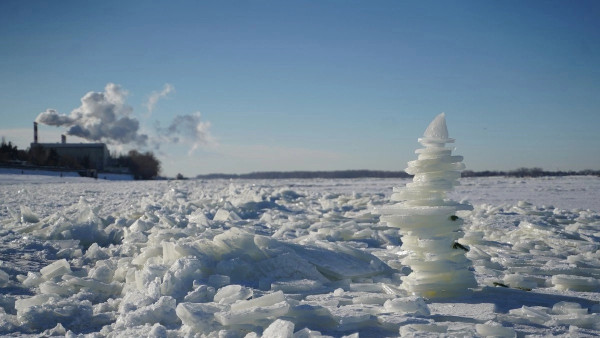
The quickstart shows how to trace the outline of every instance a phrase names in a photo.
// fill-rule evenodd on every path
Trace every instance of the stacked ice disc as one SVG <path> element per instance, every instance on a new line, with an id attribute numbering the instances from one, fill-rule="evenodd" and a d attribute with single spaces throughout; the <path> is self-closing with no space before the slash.
<path id="1" fill-rule="evenodd" d="M 465 248 L 457 242 L 462 236 L 461 226 L 464 222 L 455 214 L 459 210 L 472 210 L 470 205 L 449 200 L 446 195 L 458 182 L 461 172 L 465 167 L 462 161 L 463 157 L 451 155 L 453 148 L 446 147 L 446 143 L 455 142 L 448 135 L 444 114 L 442 113 L 433 120 L 426 130 L 423 137 L 417 140 L 425 147 L 417 150 L 418 160 L 408 162 L 407 173 L 414 175 L 413 181 L 402 188 L 395 188 L 391 200 L 399 203 L 380 209 L 381 220 L 391 226 L 399 228 L 402 236 L 402 250 L 408 253 L 401 263 L 410 266 L 412 272 L 403 278 L 401 287 L 411 294 L 430 298 L 459 295 L 476 286 L 476 282 L 473 273 L 469 270 L 470 262 L 465 256 Z"/>

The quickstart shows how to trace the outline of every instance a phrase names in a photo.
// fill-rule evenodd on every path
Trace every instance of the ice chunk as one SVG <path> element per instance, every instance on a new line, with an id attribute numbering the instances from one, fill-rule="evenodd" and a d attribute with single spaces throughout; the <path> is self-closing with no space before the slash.
<path id="1" fill-rule="evenodd" d="M 174 298 L 167 296 L 162 296 L 156 303 L 149 305 L 140 307 L 133 311 L 122 313 L 117 319 L 115 324 L 117 328 L 122 328 L 143 325 L 149 323 L 151 324 L 158 323 L 165 325 L 172 325 L 178 323 L 179 319 L 176 314 L 176 301 Z"/>
<path id="2" fill-rule="evenodd" d="M 166 242 L 162 242 L 162 248 L 163 264 L 171 264 L 180 258 L 188 256 L 204 256 L 193 244 L 189 243 L 180 243 L 170 242 L 164 241 Z"/>
<path id="3" fill-rule="evenodd" d="M 328 338 L 332 336 L 324 336 L 318 331 L 310 330 L 309 328 L 305 328 L 303 329 L 298 331 L 294 333 L 293 338 Z"/>
<path id="4" fill-rule="evenodd" d="M 135 265 L 142 266 L 151 258 L 154 257 L 161 255 L 163 250 L 161 246 L 146 246 L 142 251 L 140 254 L 133 258 L 134 259 L 130 262 Z"/>
<path id="5" fill-rule="evenodd" d="M 397 331 L 399 327 L 409 324 L 433 324 L 434 321 L 431 319 L 423 317 L 418 317 L 407 315 L 400 315 L 393 313 L 384 312 L 377 315 L 377 321 L 379 325 L 387 330 L 392 331 Z"/>
<path id="6" fill-rule="evenodd" d="M 516 309 L 511 309 L 508 314 L 518 316 L 525 319 L 530 322 L 542 325 L 552 319 L 546 312 L 545 308 L 538 307 L 534 307 L 522 306 L 522 308 Z"/>
<path id="7" fill-rule="evenodd" d="M 87 250 L 84 256 L 86 259 L 95 261 L 100 260 L 108 259 L 109 258 L 109 254 L 108 254 L 102 250 L 98 244 L 99 243 L 93 243 Z"/>
<path id="8" fill-rule="evenodd" d="M 267 294 L 261 297 L 255 298 L 250 300 L 237 302 L 231 305 L 231 311 L 239 311 L 250 308 L 255 307 L 261 307 L 268 306 L 285 301 L 284 293 L 282 291 L 278 291 L 273 293 Z"/>
<path id="9" fill-rule="evenodd" d="M 219 209 L 213 218 L 213 221 L 219 221 L 224 222 L 229 220 L 238 221 L 236 220 L 241 220 L 240 216 L 235 213 L 236 212 L 226 210 L 224 209 Z"/>
<path id="10" fill-rule="evenodd" d="M 382 284 L 378 283 L 367 282 L 365 283 L 350 283 L 349 288 L 350 291 L 361 292 L 369 292 L 380 293 L 384 290 Z"/>
<path id="11" fill-rule="evenodd" d="M 593 329 L 597 330 L 600 329 L 600 314 L 597 313 L 581 315 L 583 314 L 572 313 L 574 314 L 568 314 L 553 316 L 553 320 L 552 323 L 556 323 L 558 325 L 566 325 L 575 326 L 580 328 Z"/>
<path id="12" fill-rule="evenodd" d="M 58 323 L 54 328 L 45 330 L 43 333 L 43 336 L 48 336 L 46 337 L 55 336 L 65 336 L 67 332 L 61 323 Z"/>
<path id="13" fill-rule="evenodd" d="M 292 338 L 295 324 L 287 320 L 277 319 L 266 328 L 263 333 L 262 338 Z"/>
<path id="14" fill-rule="evenodd" d="M 61 323 L 65 327 L 69 329 L 81 329 L 85 327 L 93 327 L 93 309 L 90 301 L 79 301 L 72 299 L 61 299 L 55 296 L 49 296 L 42 295 L 40 296 L 35 296 L 35 301 L 28 302 L 29 304 L 25 305 L 26 302 L 19 302 L 17 312 L 17 318 L 24 326 L 36 330 L 43 330 L 55 327 L 57 323 Z"/>
<path id="15" fill-rule="evenodd" d="M 285 280 L 291 280 L 302 279 L 313 280 L 317 282 L 325 282 L 327 281 L 314 265 L 310 263 L 299 255 L 294 252 L 285 252 L 274 257 L 262 260 L 256 263 L 256 270 L 262 274 L 260 275 L 270 279 Z"/>
<path id="16" fill-rule="evenodd" d="M 24 205 L 20 205 L 21 217 L 21 222 L 24 223 L 35 223 L 39 222 L 39 217 L 28 207 Z"/>
<path id="17" fill-rule="evenodd" d="M 259 249 L 255 243 L 255 235 L 239 229 L 237 228 L 233 228 L 225 232 L 214 237 L 213 243 L 218 247 L 222 254 L 231 253 L 238 253 L 250 256 L 252 259 L 257 260 L 266 258 L 265 254 Z"/>
<path id="18" fill-rule="evenodd" d="M 352 305 L 344 305 L 337 308 L 330 309 L 333 316 L 339 324 L 337 329 L 348 330 L 352 330 L 372 325 L 376 322 L 376 318 L 373 313 L 377 312 L 365 305 L 359 304 L 354 304 Z"/>
<path id="19" fill-rule="evenodd" d="M 489 336 L 494 337 L 504 337 L 509 338 L 516 337 L 516 331 L 512 328 L 503 326 L 499 323 L 493 321 L 489 321 L 484 324 L 475 324 L 476 332 L 482 336 L 487 337 Z"/>
<path id="20" fill-rule="evenodd" d="M 247 257 L 236 257 L 229 259 L 225 259 L 218 262 L 216 266 L 216 272 L 222 275 L 226 275 L 230 277 L 230 281 L 234 283 L 250 282 L 259 280 L 262 274 L 257 270 L 255 265 L 253 261 L 249 261 Z"/>
<path id="21" fill-rule="evenodd" d="M 148 286 L 147 290 L 141 291 L 134 288 L 127 289 L 127 291 L 124 295 L 120 300 L 118 304 L 118 313 L 124 313 L 129 312 L 145 306 L 148 306 L 156 302 L 160 297 L 160 285 L 158 281 L 155 281 Z"/>
<path id="22" fill-rule="evenodd" d="M 128 229 L 129 231 L 134 233 L 139 232 L 144 232 L 150 230 L 153 226 L 151 222 L 147 222 L 143 220 L 140 218 L 135 221 Z"/>
<path id="23" fill-rule="evenodd" d="M 160 282 L 165 273 L 166 268 L 164 265 L 152 264 L 146 264 L 142 270 L 138 270 L 136 271 L 132 269 L 133 275 L 135 276 L 133 279 L 138 290 L 146 290 L 151 283 L 158 281 L 159 288 L 160 286 Z M 128 277 L 128 284 L 130 282 Z"/>
<path id="24" fill-rule="evenodd" d="M 183 324 L 193 328 L 195 331 L 200 333 L 212 331 L 215 327 L 216 324 L 214 314 L 223 310 L 223 306 L 215 304 L 204 304 L 183 302 L 177 305 L 176 310 L 176 314 Z"/>
<path id="25" fill-rule="evenodd" d="M 184 298 L 184 302 L 202 303 L 210 301 L 214 299 L 215 291 L 214 287 L 205 285 L 194 285 L 195 289 L 187 294 Z"/>
<path id="26" fill-rule="evenodd" d="M 57 298 L 57 295 L 43 294 L 42 294 L 27 298 L 19 299 L 15 301 L 15 308 L 17 312 L 21 312 L 24 311 L 29 308 L 37 305 L 41 305 L 48 302 L 50 299 Z"/>
<path id="27" fill-rule="evenodd" d="M 63 283 L 56 283 L 51 281 L 47 281 L 39 284 L 39 292 L 43 294 L 53 294 L 63 296 L 68 296 L 76 292 L 76 288 L 72 287 Z"/>
<path id="28" fill-rule="evenodd" d="M 272 305 L 251 307 L 238 310 L 226 311 L 215 313 L 215 317 L 220 324 L 224 325 L 251 324 L 255 324 L 260 321 L 269 318 L 273 318 L 283 316 L 287 314 L 291 306 L 287 302 L 283 301 Z"/>
<path id="29" fill-rule="evenodd" d="M 524 289 L 525 290 L 529 290 L 533 289 L 537 287 L 537 282 L 534 280 L 525 276 L 518 274 L 508 274 L 503 279 L 504 283 L 511 287 L 516 288 Z"/>
<path id="30" fill-rule="evenodd" d="M 197 210 L 190 215 L 188 217 L 188 221 L 197 225 L 198 226 L 208 226 L 210 225 L 210 221 L 206 216 L 201 210 Z"/>
<path id="31" fill-rule="evenodd" d="M 148 237 L 143 233 L 139 232 L 129 232 L 127 228 L 124 230 L 124 234 L 122 242 L 126 244 L 136 244 L 145 243 L 148 241 Z"/>
<path id="32" fill-rule="evenodd" d="M 230 277 L 226 275 L 210 275 L 208 279 L 208 284 L 214 287 L 218 288 L 229 284 L 230 282 Z"/>
<path id="33" fill-rule="evenodd" d="M 400 313 L 407 314 L 411 314 L 424 316 L 428 316 L 430 313 L 429 309 L 423 298 L 415 296 L 410 297 L 390 299 L 384 303 L 384 309 L 387 311 Z"/>
<path id="34" fill-rule="evenodd" d="M 116 282 L 106 283 L 96 280 L 89 278 L 83 278 L 68 276 L 63 277 L 64 281 L 63 283 L 66 288 L 65 289 L 73 288 L 76 290 L 84 290 L 93 294 L 95 296 L 91 299 L 97 300 L 100 299 L 104 300 L 110 297 L 117 297 L 121 294 L 122 288 L 121 283 Z M 41 288 L 43 284 L 39 286 Z"/>
<path id="35" fill-rule="evenodd" d="M 433 324 L 408 324 L 400 327 L 400 336 L 412 337 L 413 336 L 422 336 L 426 337 L 429 336 L 433 337 L 442 336 L 446 336 L 445 334 L 448 330 L 448 326 Z M 431 335 L 427 335 L 427 333 L 431 333 Z"/>
<path id="36" fill-rule="evenodd" d="M 78 204 L 72 207 L 71 211 L 75 214 L 74 218 L 68 218 L 59 214 L 51 220 L 51 224 L 48 229 L 39 232 L 39 236 L 55 239 L 75 239 L 79 240 L 82 246 L 86 247 L 95 242 L 102 244 L 106 243 L 107 237 L 107 233 L 103 231 L 105 227 L 102 220 L 97 214 L 96 208 L 92 208 L 82 197 Z"/>
<path id="37" fill-rule="evenodd" d="M 298 293 L 313 292 L 323 287 L 323 285 L 320 281 L 316 280 L 303 279 L 301 280 L 279 281 L 271 283 L 271 290 L 280 290 L 286 293 Z"/>
<path id="38" fill-rule="evenodd" d="M 467 318 L 477 318 L 482 321 L 495 319 L 497 316 L 495 304 L 482 302 L 474 303 L 465 303 L 455 302 L 449 303 L 433 302 L 428 306 L 432 316 L 453 316 Z"/>
<path id="39" fill-rule="evenodd" d="M 40 273 L 36 272 L 28 272 L 27 276 L 22 282 L 23 286 L 27 287 L 28 288 L 32 288 L 36 287 L 43 282 L 44 282 L 44 279 Z"/>
<path id="40" fill-rule="evenodd" d="M 215 318 L 223 325 L 249 324 L 264 320 L 268 318 L 282 316 L 289 312 L 290 306 L 285 300 L 283 292 L 280 291 L 247 301 L 239 301 L 231 305 L 230 310 L 232 311 L 222 311 L 215 314 Z"/>
<path id="41" fill-rule="evenodd" d="M 0 270 L 0 287 L 4 287 L 5 286 L 9 283 L 10 277 L 7 273 L 2 270 Z"/>
<path id="42" fill-rule="evenodd" d="M 551 279 L 552 283 L 557 289 L 562 290 L 585 291 L 597 291 L 600 286 L 600 280 L 592 277 L 585 277 L 573 275 L 554 275 Z"/>
<path id="43" fill-rule="evenodd" d="M 286 317 L 293 318 L 294 323 L 299 327 L 307 326 L 308 327 L 326 329 L 334 327 L 337 323 L 329 310 L 325 307 L 320 305 L 301 303 L 292 306 Z"/>
<path id="44" fill-rule="evenodd" d="M 387 301 L 397 296 L 389 294 L 381 293 L 374 293 L 364 292 L 366 293 L 361 293 L 352 298 L 352 304 L 376 304 L 383 305 Z"/>
<path id="45" fill-rule="evenodd" d="M 170 295 L 179 300 L 185 296 L 193 286 L 193 281 L 202 277 L 203 273 L 204 265 L 201 259 L 191 256 L 193 257 L 186 257 L 176 260 L 165 274 L 161 286 L 161 293 L 164 295 Z"/>
<path id="46" fill-rule="evenodd" d="M 97 261 L 96 266 L 88 271 L 88 275 L 89 277 L 105 283 L 111 283 L 115 274 L 116 267 L 113 262 L 107 260 L 102 261 Z"/>
<path id="47" fill-rule="evenodd" d="M 166 327 L 158 323 L 155 323 L 152 327 L 152 328 L 148 334 L 148 338 L 167 338 L 168 336 L 167 330 Z"/>
<path id="48" fill-rule="evenodd" d="M 381 260 L 367 252 L 352 248 L 343 244 L 324 242 L 319 241 L 311 245 L 292 245 L 291 247 L 298 255 L 316 266 L 320 272 L 331 279 L 348 279 L 373 276 L 381 273 L 385 271 L 389 268 Z"/>
<path id="49" fill-rule="evenodd" d="M 69 263 L 64 258 L 60 260 L 56 261 L 41 269 L 40 272 L 45 280 L 49 280 L 57 276 L 61 276 L 67 274 L 71 274 L 72 272 Z"/>
<path id="50" fill-rule="evenodd" d="M 552 308 L 552 312 L 555 314 L 573 314 L 584 315 L 588 313 L 588 309 L 586 308 L 582 308 L 580 304 L 572 302 L 561 301 L 561 302 L 556 303 Z"/>
<path id="51" fill-rule="evenodd" d="M 221 304 L 230 304 L 234 303 L 239 300 L 245 300 L 253 296 L 253 289 L 239 285 L 228 285 L 218 290 L 214 297 L 214 301 Z"/>

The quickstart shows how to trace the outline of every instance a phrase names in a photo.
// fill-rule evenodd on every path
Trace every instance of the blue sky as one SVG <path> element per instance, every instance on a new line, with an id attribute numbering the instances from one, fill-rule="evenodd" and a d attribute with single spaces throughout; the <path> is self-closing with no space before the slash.
<path id="1" fill-rule="evenodd" d="M 0 134 L 25 149 L 32 139 L 31 124 L 39 114 L 53 108 L 60 115 L 68 115 L 82 107 L 81 99 L 89 92 L 105 93 L 106 84 L 118 84 L 127 116 L 140 122 L 138 131 L 151 139 L 142 150 L 153 150 L 162 161 L 165 174 L 236 173 L 271 170 L 325 170 L 348 169 L 403 170 L 407 162 L 416 158 L 417 139 L 435 116 L 445 111 L 450 136 L 456 139 L 456 153 L 464 156 L 469 170 L 502 170 L 535 166 L 550 170 L 600 169 L 600 6 L 597 1 L 130 1 L 8 1 L 0 1 Z M 203 127 L 195 134 L 168 134 L 177 116 L 192 117 Z M 57 141 L 69 128 L 39 125 L 43 142 Z M 135 144 L 112 144 L 111 149 L 125 151 Z M 147 105 L 154 92 L 156 99 L 151 111 Z"/>

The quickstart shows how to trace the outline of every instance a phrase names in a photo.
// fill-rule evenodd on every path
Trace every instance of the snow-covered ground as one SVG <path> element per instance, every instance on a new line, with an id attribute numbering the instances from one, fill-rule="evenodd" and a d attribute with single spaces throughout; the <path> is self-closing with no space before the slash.
<path id="1" fill-rule="evenodd" d="M 21 181 L 25 183 L 30 182 L 37 182 L 46 183 L 54 181 L 61 182 L 60 178 L 64 177 L 77 178 L 82 177 L 75 171 L 61 171 L 53 170 L 29 169 L 7 168 L 0 167 L 0 184 L 13 184 Z M 98 174 L 98 179 L 109 180 L 133 180 L 134 178 L 131 174 L 109 173 L 101 173 Z"/>
<path id="2" fill-rule="evenodd" d="M 388 203 L 393 188 L 410 182 L 402 179 L 225 181 L 186 181 L 116 182 L 79 178 L 0 174 L 0 335 L 50 335 L 137 336 L 286 337 L 305 337 L 357 335 L 364 337 L 411 335 L 484 336 L 600 336 L 600 177 L 574 177 L 523 179 L 496 177 L 463 179 L 450 197 L 472 203 L 474 210 L 457 215 L 465 220 L 462 244 L 470 249 L 465 255 L 472 261 L 478 287 L 461 297 L 425 299 L 405 294 L 398 286 L 411 269 L 399 263 L 405 255 L 397 229 L 380 222 L 374 209 Z"/>

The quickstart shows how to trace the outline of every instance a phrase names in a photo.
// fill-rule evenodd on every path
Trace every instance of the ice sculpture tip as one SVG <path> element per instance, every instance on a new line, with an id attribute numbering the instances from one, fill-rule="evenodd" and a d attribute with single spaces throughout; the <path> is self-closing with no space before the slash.
<path id="1" fill-rule="evenodd" d="M 449 138 L 445 117 L 445 113 L 441 113 L 433 119 L 433 120 L 429 125 L 425 131 L 422 140 L 425 141 L 436 141 L 445 143 L 449 143 L 455 141 Z"/>
<path id="2" fill-rule="evenodd" d="M 445 113 L 442 113 L 437 116 L 434 119 L 427 128 L 424 133 L 424 137 L 428 138 L 447 139 L 448 137 L 448 132 L 446 123 L 445 118 Z"/>

